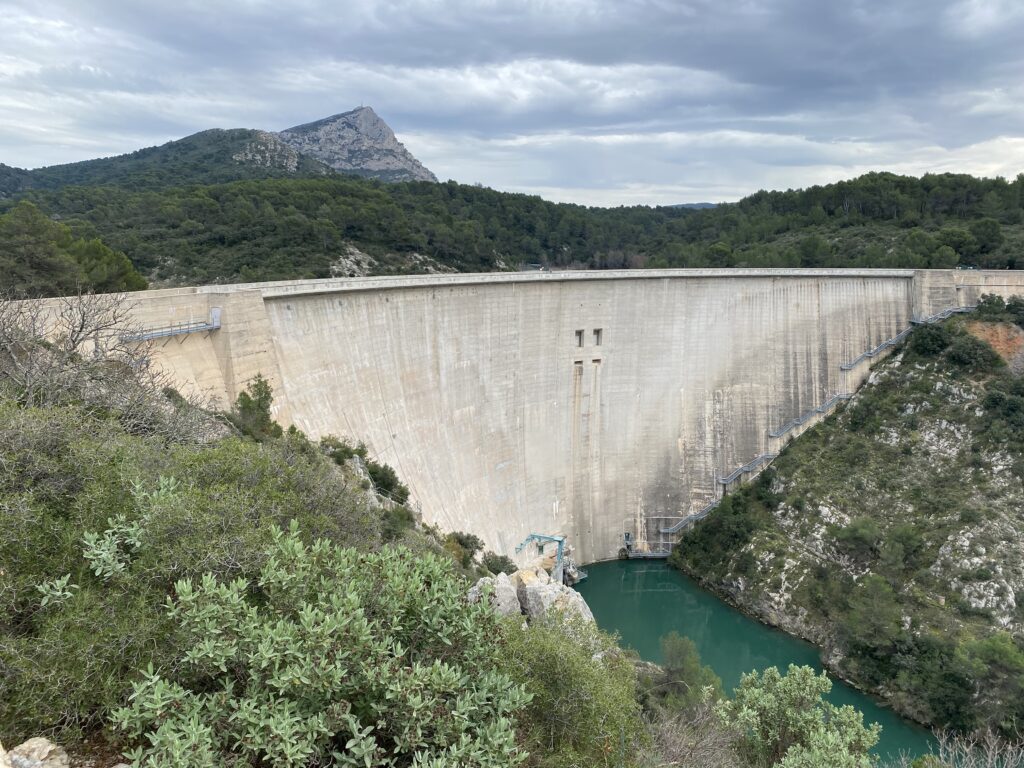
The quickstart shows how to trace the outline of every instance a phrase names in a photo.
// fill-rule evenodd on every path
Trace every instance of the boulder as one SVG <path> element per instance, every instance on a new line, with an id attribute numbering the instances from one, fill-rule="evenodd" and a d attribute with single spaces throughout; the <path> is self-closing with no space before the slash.
<path id="1" fill-rule="evenodd" d="M 506 616 L 520 615 L 522 611 L 516 588 L 507 574 L 502 573 L 495 577 L 485 577 L 480 579 L 469 591 L 467 598 L 469 602 L 475 603 L 483 599 L 485 588 L 489 587 L 490 591 L 489 601 L 499 615 Z"/>
<path id="2" fill-rule="evenodd" d="M 494 585 L 493 604 L 500 615 L 521 615 L 522 609 L 516 589 L 507 573 L 500 573 L 495 579 Z"/>
<path id="3" fill-rule="evenodd" d="M 531 585 L 547 585 L 553 583 L 547 572 L 542 568 L 529 568 L 516 571 L 511 578 L 511 582 L 516 589 L 519 601 L 525 611 L 526 607 L 527 591 L 527 587 Z"/>
<path id="4" fill-rule="evenodd" d="M 2 742 L 0 742 L 0 768 L 12 768 L 6 752 L 3 747 Z"/>
<path id="5" fill-rule="evenodd" d="M 578 616 L 587 622 L 595 622 L 591 611 L 583 598 L 578 592 L 562 585 L 550 581 L 543 583 L 536 580 L 522 586 L 520 593 L 520 599 L 528 619 L 532 620 L 556 612 L 564 616 Z"/>
<path id="6" fill-rule="evenodd" d="M 36 737 L 29 740 L 11 750 L 7 755 L 7 759 L 11 768 L 69 768 L 70 763 L 68 754 L 63 749 L 44 738 Z"/>
<path id="7" fill-rule="evenodd" d="M 467 594 L 467 601 L 471 604 L 475 604 L 479 602 L 483 599 L 485 588 L 489 587 L 493 588 L 494 579 L 491 577 L 483 577 L 478 580 L 469 590 Z"/>

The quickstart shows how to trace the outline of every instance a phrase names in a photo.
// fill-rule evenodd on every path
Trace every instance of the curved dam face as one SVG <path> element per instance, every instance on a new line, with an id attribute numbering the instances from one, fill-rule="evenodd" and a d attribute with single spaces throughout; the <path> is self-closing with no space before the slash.
<path id="1" fill-rule="evenodd" d="M 780 450 L 782 442 L 821 416 L 814 410 L 855 389 L 868 371 L 869 353 L 908 328 L 912 320 L 974 303 L 981 293 L 1024 294 L 1024 276 L 1003 272 L 800 270 L 663 271 L 502 274 L 336 280 L 209 287 L 152 292 L 138 296 L 134 316 L 152 330 L 206 319 L 216 309 L 220 328 L 154 339 L 154 350 L 184 390 L 201 390 L 227 405 L 257 372 L 274 385 L 276 417 L 316 438 L 331 434 L 365 441 L 374 457 L 395 466 L 427 521 L 448 530 L 474 531 L 495 551 L 508 554 L 531 532 L 567 534 L 580 562 L 616 557 L 627 532 L 639 549 L 666 547 L 671 537 L 661 532 L 720 496 L 734 470 Z"/>

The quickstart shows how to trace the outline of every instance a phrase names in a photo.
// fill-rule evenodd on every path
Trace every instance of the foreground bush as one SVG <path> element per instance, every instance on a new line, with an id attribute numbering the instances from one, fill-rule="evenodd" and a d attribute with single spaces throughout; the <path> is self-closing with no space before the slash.
<path id="1" fill-rule="evenodd" d="M 0 742 L 17 743 L 30 735 L 44 734 L 63 744 L 73 744 L 98 729 L 130 689 L 131 676 L 150 661 L 160 667 L 178 654 L 173 626 L 161 607 L 177 580 L 212 572 L 225 579 L 257 577 L 264 565 L 272 526 L 298 519 L 305 533 L 347 545 L 377 547 L 380 540 L 380 520 L 337 467 L 294 435 L 262 444 L 231 437 L 204 444 L 169 444 L 160 436 L 129 435 L 117 417 L 101 418 L 80 407 L 23 408 L 0 397 L 0 511 L 5 533 L 0 539 L 0 702 Z"/>
<path id="2" fill-rule="evenodd" d="M 865 728 L 862 713 L 849 706 L 836 707 L 822 699 L 831 689 L 831 682 L 825 674 L 816 675 L 811 667 L 790 665 L 786 676 L 771 666 L 760 675 L 756 672 L 744 675 L 733 699 L 722 703 L 719 708 L 720 717 L 739 731 L 738 754 L 753 766 L 781 766 L 785 768 L 871 768 L 872 760 L 868 751 L 876 744 L 881 728 L 876 724 Z"/>
<path id="3" fill-rule="evenodd" d="M 633 663 L 617 645 L 614 638 L 598 630 L 594 624 L 577 619 L 570 620 L 554 615 L 534 622 L 527 628 L 513 622 L 506 627 L 506 640 L 502 655 L 503 669 L 534 696 L 523 717 L 524 738 L 531 753 L 531 765 L 555 768 L 590 768 L 634 765 L 637 749 L 647 738 L 641 718 L 641 709 L 636 697 L 636 676 Z"/>
<path id="4" fill-rule="evenodd" d="M 463 586 L 443 559 L 431 556 L 415 558 L 402 549 L 366 554 L 322 541 L 306 547 L 294 527 L 286 534 L 275 528 L 267 561 L 257 579 L 223 582 L 210 575 L 177 583 L 169 617 L 181 625 L 187 651 L 166 671 L 149 670 L 134 687 L 131 705 L 114 715 L 117 723 L 139 746 L 130 754 L 137 765 L 191 767 L 231 764 L 447 767 L 456 765 L 502 768 L 520 763 L 525 756 L 517 749 L 512 717 L 530 701 L 525 689 L 497 669 L 496 616 L 485 604 L 467 604 Z"/>

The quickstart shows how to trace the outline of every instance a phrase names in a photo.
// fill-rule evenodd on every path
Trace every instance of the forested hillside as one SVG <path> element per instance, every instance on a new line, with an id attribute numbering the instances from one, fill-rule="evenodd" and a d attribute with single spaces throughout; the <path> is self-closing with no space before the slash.
<path id="1" fill-rule="evenodd" d="M 671 561 L 756 616 L 819 643 L 828 664 L 840 674 L 885 697 L 896 709 L 925 723 L 967 730 L 991 728 L 1012 736 L 1024 718 L 1024 547 L 1024 377 L 1024 301 L 988 298 L 973 315 L 916 330 L 902 349 L 875 369 L 870 380 L 842 412 L 796 439 L 754 484 L 724 499 L 713 514 L 682 539 Z"/>
<path id="2" fill-rule="evenodd" d="M 1024 174 L 1013 181 L 946 174 L 913 178 L 877 173 L 846 182 L 799 191 L 760 192 L 737 203 L 706 209 L 628 207 L 605 209 L 550 203 L 537 197 L 448 182 L 387 184 L 353 177 L 257 179 L 222 184 L 169 187 L 136 180 L 129 172 L 117 186 L 65 186 L 52 190 L 30 190 L 22 195 L 70 226 L 77 236 L 98 238 L 128 256 L 139 270 L 158 285 L 322 277 L 334 275 L 409 273 L 440 270 L 479 271 L 512 268 L 525 261 L 560 268 L 675 267 L 956 267 L 1017 268 L 1024 243 Z"/>
<path id="3" fill-rule="evenodd" d="M 34 189 L 58 189 L 69 186 L 115 186 L 135 190 L 168 188 L 188 184 L 210 184 L 244 179 L 289 176 L 311 176 L 333 174 L 332 170 L 320 162 L 290 150 L 274 137 L 262 131 L 247 129 L 210 129 L 163 145 L 145 148 L 123 155 L 41 168 L 29 171 L 0 164 L 0 199 Z"/>
<path id="4" fill-rule="evenodd" d="M 140 290 L 148 285 L 124 254 L 113 250 L 96 238 L 76 238 L 68 227 L 49 218 L 31 203 L 22 202 L 5 214 L 0 214 L 0 285 L 15 295 L 43 296 L 66 295 L 79 291 L 114 292 Z"/>

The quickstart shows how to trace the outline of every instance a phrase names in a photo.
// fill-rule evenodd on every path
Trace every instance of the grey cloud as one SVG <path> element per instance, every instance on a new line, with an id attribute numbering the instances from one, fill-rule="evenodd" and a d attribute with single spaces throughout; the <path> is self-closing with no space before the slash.
<path id="1" fill-rule="evenodd" d="M 43 12 L 36 3 L 6 2 L 0 9 L 0 83 L 0 161 L 37 165 L 125 151 L 210 127 L 250 126 L 277 129 L 370 103 L 439 176 L 584 200 L 670 202 L 672 196 L 733 198 L 767 184 L 786 187 L 829 180 L 914 159 L 907 167 L 927 170 L 959 157 L 965 171 L 1024 166 L 1017 144 L 997 141 L 1021 136 L 1024 17 L 1017 0 L 851 0 L 843 4 L 808 0 L 561 0 L 450 0 L 247 2 L 55 1 Z M 1007 155 L 987 163 L 978 147 L 997 147 Z"/>

